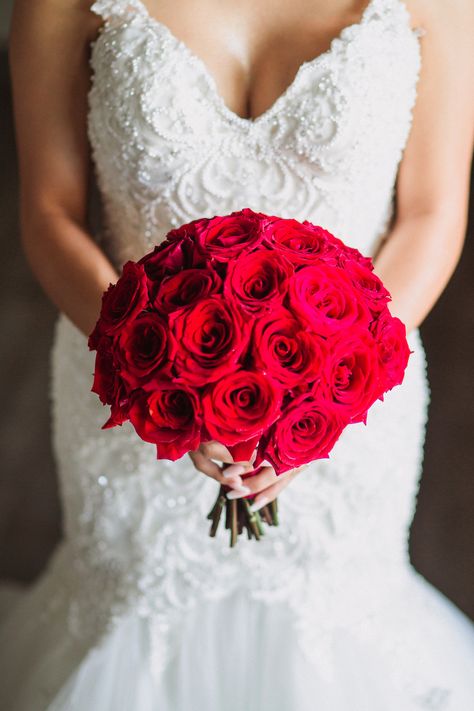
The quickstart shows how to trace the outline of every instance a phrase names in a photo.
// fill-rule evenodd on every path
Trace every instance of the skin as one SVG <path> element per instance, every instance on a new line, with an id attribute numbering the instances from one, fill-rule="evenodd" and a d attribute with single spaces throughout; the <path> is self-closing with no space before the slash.
<path id="1" fill-rule="evenodd" d="M 86 216 L 91 160 L 86 130 L 87 92 L 90 84 L 89 47 L 103 21 L 90 12 L 91 0 L 16 0 L 10 40 L 10 56 L 20 173 L 21 241 L 30 266 L 50 299 L 87 336 L 97 321 L 103 291 L 119 277 L 107 257 L 93 241 Z M 442 293 L 459 260 L 466 234 L 470 165 L 474 135 L 474 90 L 471 40 L 474 28 L 474 3 L 470 0 L 407 0 L 413 28 L 422 25 L 427 31 L 422 40 L 422 66 L 412 127 L 397 176 L 395 218 L 374 260 L 375 270 L 392 294 L 391 312 L 406 324 L 408 332 L 420 325 Z M 239 116 L 253 118 L 266 111 L 291 83 L 300 64 L 327 50 L 331 41 L 344 27 L 358 21 L 368 0 L 258 0 L 180 0 L 144 0 L 151 14 L 166 25 L 206 64 L 226 105 Z M 234 461 L 226 447 L 217 442 L 209 442 L 189 454 L 197 470 L 232 487 L 236 495 L 256 494 L 256 507 L 276 497 L 303 467 L 277 477 L 272 467 L 265 467 L 242 490 L 242 475 L 252 471 L 252 461 L 236 463 L 226 479 L 222 464 Z"/>

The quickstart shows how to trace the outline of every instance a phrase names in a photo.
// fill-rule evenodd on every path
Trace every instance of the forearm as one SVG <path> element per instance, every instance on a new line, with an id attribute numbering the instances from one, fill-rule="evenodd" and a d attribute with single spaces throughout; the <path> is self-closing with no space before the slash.
<path id="1" fill-rule="evenodd" d="M 388 238 L 374 258 L 374 269 L 392 295 L 392 300 L 389 304 L 390 312 L 404 322 L 408 332 L 419 326 L 432 308 L 445 288 L 460 258 L 465 235 L 465 220 L 460 218 L 456 220 L 450 216 L 433 213 L 410 217 L 396 222 Z"/>
<path id="2" fill-rule="evenodd" d="M 32 270 L 51 301 L 87 336 L 92 330 L 99 315 L 102 294 L 111 282 L 115 283 L 118 277 L 117 273 L 105 255 L 94 242 L 83 226 L 75 222 L 69 215 L 60 214 L 44 214 L 22 220 L 22 242 L 25 253 Z"/>

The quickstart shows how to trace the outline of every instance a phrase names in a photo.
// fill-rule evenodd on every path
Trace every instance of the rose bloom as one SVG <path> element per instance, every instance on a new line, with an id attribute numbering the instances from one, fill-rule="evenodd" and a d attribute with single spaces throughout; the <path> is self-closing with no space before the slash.
<path id="1" fill-rule="evenodd" d="M 202 217 L 191 221 L 169 231 L 166 236 L 166 239 L 170 241 L 179 241 L 184 238 L 189 238 L 195 242 L 197 237 L 208 225 L 212 218 Z"/>
<path id="2" fill-rule="evenodd" d="M 102 428 L 103 429 L 109 428 L 117 425 L 121 425 L 128 417 L 128 398 L 123 381 L 118 370 L 111 347 L 111 339 L 103 336 L 98 344 L 98 348 L 95 360 L 94 379 L 91 391 L 98 395 L 102 404 L 111 406 L 111 414 L 109 418 Z"/>
<path id="3" fill-rule="evenodd" d="M 392 316 L 387 308 L 372 326 L 372 332 L 378 347 L 378 354 L 383 380 L 383 391 L 389 390 L 402 383 L 410 354 L 414 352 L 410 350 L 406 337 L 406 326 L 400 319 Z"/>
<path id="4" fill-rule="evenodd" d="M 230 373 L 208 388 L 202 398 L 203 418 L 205 429 L 210 439 L 222 442 L 227 446 L 239 445 L 239 450 L 230 450 L 235 459 L 249 459 L 262 432 L 272 424 L 280 414 L 282 394 L 280 387 L 269 377 L 258 371 L 241 370 Z"/>
<path id="5" fill-rule="evenodd" d="M 347 424 L 347 420 L 340 409 L 331 403 L 323 400 L 315 393 L 311 392 L 300 395 L 285 409 L 281 417 L 262 438 L 254 466 L 258 466 L 263 459 L 268 460 L 273 466 L 277 475 L 315 460 L 328 457 L 329 453 Z"/>
<path id="6" fill-rule="evenodd" d="M 302 383 L 307 386 L 321 377 L 327 356 L 325 343 L 324 339 L 306 331 L 292 313 L 283 307 L 274 309 L 266 315 L 257 319 L 254 327 L 252 359 L 255 367 L 268 374 L 286 388 L 300 387 Z"/>
<path id="7" fill-rule="evenodd" d="M 337 259 L 337 265 L 343 268 L 355 263 L 360 265 L 360 266 L 372 271 L 374 267 L 372 260 L 370 257 L 363 256 L 360 251 L 355 248 L 344 245 L 344 249 L 339 252 Z"/>
<path id="8" fill-rule="evenodd" d="M 370 332 L 362 329 L 349 329 L 328 339 L 328 346 L 329 356 L 326 363 L 325 376 L 321 382 L 321 387 L 326 389 L 333 401 L 344 413 L 344 417 L 353 422 L 366 421 L 367 410 L 380 395 L 381 391 L 379 361 L 379 353 L 375 340 Z"/>
<path id="9" fill-rule="evenodd" d="M 180 380 L 199 386 L 217 380 L 236 369 L 239 359 L 248 346 L 251 329 L 251 325 L 235 305 L 227 303 L 221 295 L 213 295 L 191 306 L 172 312 L 169 316 L 170 327 L 179 346 L 175 358 L 175 369 Z"/>
<path id="10" fill-rule="evenodd" d="M 147 276 L 148 288 L 152 302 L 164 278 L 169 275 L 173 275 L 180 271 L 205 265 L 205 258 L 196 247 L 196 243 L 185 230 L 182 236 L 171 239 L 168 237 L 155 247 L 153 251 L 143 257 L 138 263 L 143 266 Z"/>
<path id="11" fill-rule="evenodd" d="M 380 278 L 370 269 L 360 263 L 353 261 L 348 261 L 345 266 L 346 273 L 349 277 L 354 285 L 366 302 L 369 308 L 373 314 L 378 314 L 384 309 L 387 303 L 391 298 L 390 294 L 383 284 Z"/>
<path id="12" fill-rule="evenodd" d="M 130 261 L 123 266 L 122 274 L 116 284 L 111 284 L 102 297 L 102 305 L 99 319 L 93 331 L 89 337 L 89 348 L 95 349 L 102 334 L 110 335 L 119 330 L 125 322 L 134 318 L 144 309 L 148 302 L 147 280 L 143 267 Z"/>
<path id="13" fill-rule="evenodd" d="M 274 308 L 277 304 L 281 304 L 286 294 L 289 278 L 294 272 L 292 265 L 285 257 L 276 252 L 268 250 L 259 250 L 252 253 L 246 254 L 228 263 L 228 270 L 224 285 L 224 295 L 230 301 L 237 301 L 243 310 L 253 314 Z"/>
<path id="14" fill-rule="evenodd" d="M 265 231 L 265 242 L 283 254 L 296 266 L 303 266 L 314 265 L 315 261 L 320 259 L 335 265 L 337 256 L 340 248 L 337 240 L 328 232 L 322 228 L 307 222 L 301 223 L 296 220 L 288 219 L 274 218 Z"/>
<path id="15" fill-rule="evenodd" d="M 372 318 L 369 308 L 364 304 L 351 281 L 340 268 L 333 267 L 323 263 L 316 266 L 305 267 L 296 272 L 289 283 L 289 295 L 288 302 L 291 309 L 303 322 L 308 324 L 316 333 L 323 335 L 329 335 L 342 328 L 352 327 L 357 324 L 367 327 Z"/>
<path id="16" fill-rule="evenodd" d="M 182 307 L 191 305 L 206 297 L 219 292 L 222 290 L 222 280 L 213 268 L 206 267 L 204 268 L 191 268 L 180 271 L 176 274 L 164 277 L 160 284 L 153 304 L 159 313 L 169 313 Z"/>
<path id="17" fill-rule="evenodd" d="M 329 256 L 335 256 L 335 262 L 337 266 L 344 267 L 350 263 L 356 263 L 370 270 L 374 270 L 372 259 L 363 255 L 357 248 L 351 247 L 346 244 L 340 239 L 328 231 L 317 225 L 315 225 L 305 220 L 302 224 L 309 230 L 313 230 L 317 235 L 323 233 L 327 241 L 327 248 L 328 252 L 324 260 L 327 261 Z"/>
<path id="18" fill-rule="evenodd" d="M 197 229 L 197 242 L 201 251 L 218 261 L 226 262 L 230 259 L 247 252 L 260 244 L 263 238 L 262 227 L 262 221 L 260 215 L 247 208 L 225 216 L 217 216 L 211 219 L 202 229 Z"/>
<path id="19" fill-rule="evenodd" d="M 202 420 L 199 398 L 193 389 L 181 384 L 177 385 L 171 383 L 156 390 L 150 394 L 142 393 L 136 397 L 130 408 L 130 420 L 141 439 L 156 445 L 158 458 L 166 458 L 174 461 L 189 451 L 197 449 L 200 443 L 200 435 Z"/>
<path id="20" fill-rule="evenodd" d="M 155 313 L 143 312 L 132 323 L 121 331 L 118 343 L 117 356 L 121 366 L 121 375 L 131 389 L 142 385 L 146 387 L 154 387 L 157 378 L 161 379 L 171 375 L 171 364 L 175 356 L 177 345 L 166 321 Z"/>

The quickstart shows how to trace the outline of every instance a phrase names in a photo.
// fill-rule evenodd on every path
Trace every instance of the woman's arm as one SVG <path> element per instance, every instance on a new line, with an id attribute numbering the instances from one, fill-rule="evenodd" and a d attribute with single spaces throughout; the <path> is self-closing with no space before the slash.
<path id="1" fill-rule="evenodd" d="M 10 41 L 10 56 L 16 132 L 20 172 L 20 208 L 22 244 L 31 268 L 49 297 L 86 336 L 91 331 L 98 317 L 103 292 L 118 276 L 109 261 L 90 236 L 86 219 L 90 161 L 86 124 L 87 106 L 87 93 L 89 85 L 88 46 L 97 28 L 96 20 L 89 11 L 90 2 L 83 0 L 16 0 L 12 21 Z"/>
<path id="2" fill-rule="evenodd" d="M 109 261 L 93 241 L 89 233 L 86 219 L 90 160 L 87 132 L 88 44 L 97 31 L 97 24 L 89 11 L 92 0 L 16 0 L 10 42 L 10 52 L 21 185 L 21 235 L 24 248 L 32 269 L 49 297 L 75 324 L 86 336 L 90 333 L 98 317 L 103 292 L 118 276 Z M 222 469 L 209 457 L 231 457 L 227 449 L 218 443 L 208 443 L 201 451 L 191 454 L 197 469 L 221 483 L 238 488 L 243 484 L 239 471 L 252 469 L 250 462 L 243 462 L 231 478 L 224 477 Z"/>
<path id="3" fill-rule="evenodd" d="M 397 182 L 395 223 L 374 261 L 375 271 L 393 295 L 389 310 L 406 324 L 408 331 L 420 325 L 443 291 L 459 260 L 465 237 L 468 207 L 470 170 L 474 133 L 474 59 L 471 40 L 474 35 L 474 3 L 470 0 L 417 0 L 416 5 L 418 22 L 428 31 L 421 39 L 422 65 L 411 131 L 401 163 Z"/>

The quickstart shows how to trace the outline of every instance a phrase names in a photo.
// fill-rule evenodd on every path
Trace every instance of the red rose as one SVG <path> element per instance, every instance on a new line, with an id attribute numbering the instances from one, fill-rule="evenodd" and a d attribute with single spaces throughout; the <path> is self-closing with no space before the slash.
<path id="1" fill-rule="evenodd" d="M 352 282 L 366 301 L 370 310 L 375 314 L 380 312 L 391 298 L 390 294 L 383 284 L 379 277 L 370 269 L 360 263 L 351 260 L 346 263 L 345 268 L 345 272 L 350 278 Z"/>
<path id="2" fill-rule="evenodd" d="M 199 399 L 196 392 L 191 388 L 170 384 L 161 387 L 149 395 L 143 394 L 135 399 L 130 409 L 130 419 L 138 434 L 142 439 L 157 445 L 157 458 L 166 458 L 174 461 L 189 451 L 197 449 L 200 444 L 200 430 L 202 420 Z"/>
<path id="3" fill-rule="evenodd" d="M 187 237 L 191 238 L 195 242 L 197 237 L 207 226 L 211 218 L 203 217 L 191 221 L 171 230 L 167 233 L 166 238 L 169 241 L 179 241 Z"/>
<path id="4" fill-rule="evenodd" d="M 226 262 L 230 259 L 248 251 L 260 244 L 263 238 L 260 215 L 246 208 L 238 212 L 234 212 L 230 215 L 213 217 L 199 234 L 197 238 L 200 248 L 218 261 Z"/>
<path id="5" fill-rule="evenodd" d="M 198 266 L 204 265 L 205 261 L 203 256 L 197 248 L 196 242 L 190 237 L 187 232 L 180 238 L 170 239 L 168 238 L 155 247 L 153 251 L 142 258 L 138 263 L 142 265 L 148 278 L 148 285 L 151 299 L 153 300 L 158 289 L 164 277 L 175 274 L 183 270 Z"/>
<path id="6" fill-rule="evenodd" d="M 268 373 L 285 387 L 290 388 L 304 384 L 306 386 L 320 377 L 327 357 L 324 339 L 303 329 L 300 322 L 285 308 L 281 307 L 273 310 L 269 314 L 258 319 L 254 325 L 253 348 L 253 360 L 255 367 L 261 369 L 263 373 Z"/>
<path id="7" fill-rule="evenodd" d="M 349 329 L 328 339 L 329 358 L 327 364 L 325 381 L 331 398 L 344 412 L 344 416 L 352 422 L 366 421 L 367 410 L 380 395 L 380 376 L 378 364 L 378 352 L 377 345 L 371 333 L 364 329 Z"/>
<path id="8" fill-rule="evenodd" d="M 320 259 L 335 265 L 339 247 L 331 241 L 332 235 L 322 228 L 307 222 L 302 223 L 296 220 L 277 218 L 268 225 L 265 231 L 265 241 L 282 253 L 296 266 L 313 265 Z"/>
<path id="9" fill-rule="evenodd" d="M 239 444 L 239 454 L 231 450 L 234 457 L 245 460 L 249 459 L 262 432 L 272 424 L 280 414 L 282 393 L 280 387 L 269 378 L 257 371 L 240 370 L 227 375 L 207 389 L 202 399 L 203 415 L 206 430 L 210 439 L 219 441 L 227 446 Z"/>
<path id="10" fill-rule="evenodd" d="M 357 248 L 351 247 L 334 235 L 320 227 L 304 221 L 303 224 L 309 229 L 313 229 L 318 232 L 322 231 L 327 239 L 328 247 L 336 256 L 337 265 L 343 267 L 349 262 L 356 262 L 369 269 L 373 269 L 372 261 L 369 257 L 365 257 Z"/>
<path id="11" fill-rule="evenodd" d="M 382 372 L 382 378 L 383 392 L 390 390 L 395 386 L 402 383 L 410 354 L 414 352 L 410 350 L 406 337 L 406 327 L 400 319 L 392 316 L 387 308 L 380 315 L 373 325 L 372 330 L 378 349 L 379 360 Z"/>
<path id="12" fill-rule="evenodd" d="M 327 241 L 327 248 L 330 254 L 336 256 L 336 264 L 343 267 L 350 261 L 360 264 L 368 269 L 372 270 L 373 266 L 372 261 L 369 257 L 365 257 L 358 249 L 348 246 L 340 239 L 328 231 L 319 226 L 313 224 L 307 221 L 303 221 L 303 225 L 310 230 L 314 230 L 317 235 L 322 233 Z"/>
<path id="13" fill-rule="evenodd" d="M 221 295 L 214 295 L 201 300 L 197 304 L 172 312 L 169 316 L 169 323 L 179 347 L 176 354 L 175 364 L 179 379 L 197 385 L 202 385 L 217 380 L 226 374 L 234 370 L 240 357 L 248 345 L 251 329 L 251 325 L 235 305 L 227 303 Z"/>
<path id="14" fill-rule="evenodd" d="M 146 312 L 141 314 L 127 327 L 122 330 L 118 344 L 118 358 L 121 364 L 121 373 L 130 388 L 135 388 L 143 384 L 144 388 L 154 386 L 156 377 L 170 376 L 171 370 L 171 365 L 176 349 L 176 344 L 166 321 L 155 313 Z"/>
<path id="15" fill-rule="evenodd" d="M 123 381 L 118 371 L 111 348 L 110 339 L 103 337 L 99 343 L 95 360 L 94 379 L 91 391 L 98 395 L 102 404 L 111 406 L 111 414 L 109 418 L 102 428 L 103 429 L 109 428 L 117 425 L 121 425 L 128 417 L 128 400 Z"/>
<path id="16" fill-rule="evenodd" d="M 372 259 L 361 254 L 361 252 L 355 248 L 349 247 L 347 245 L 343 245 L 344 249 L 339 252 L 337 260 L 338 266 L 345 268 L 349 264 L 357 263 L 366 269 L 372 271 L 374 267 Z"/>
<path id="17" fill-rule="evenodd" d="M 303 322 L 308 324 L 317 334 L 328 335 L 342 328 L 346 328 L 357 324 L 368 326 L 372 317 L 370 312 L 353 285 L 342 269 L 321 263 L 317 266 L 305 267 L 296 272 L 289 282 L 289 305 L 291 309 Z"/>
<path id="18" fill-rule="evenodd" d="M 284 411 L 280 418 L 263 437 L 259 447 L 259 454 L 253 465 L 258 467 L 263 458 L 268 460 L 273 466 L 277 475 L 289 470 L 318 459 L 327 458 L 332 448 L 348 423 L 339 409 L 329 402 L 321 400 L 315 393 L 303 394 L 294 400 Z"/>
<path id="19" fill-rule="evenodd" d="M 110 335 L 119 330 L 125 322 L 134 318 L 144 309 L 148 302 L 147 281 L 143 266 L 130 261 L 123 266 L 122 274 L 116 283 L 110 285 L 108 289 L 103 295 L 100 317 L 93 331 L 89 337 L 89 348 L 92 350 L 96 349 L 100 338 L 103 334 Z"/>
<path id="20" fill-rule="evenodd" d="M 169 313 L 184 306 L 190 305 L 204 298 L 222 290 L 222 280 L 213 268 L 190 268 L 181 271 L 174 275 L 165 277 L 162 281 L 156 294 L 154 304 L 157 310 L 161 313 Z"/>
<path id="21" fill-rule="evenodd" d="M 95 359 L 94 379 L 91 391 L 98 395 L 102 404 L 110 404 L 113 402 L 120 380 L 117 376 L 118 372 L 113 359 L 112 351 L 103 345 L 110 340 L 103 338 L 100 343 L 100 348 L 97 353 Z"/>
<path id="22" fill-rule="evenodd" d="M 224 284 L 224 295 L 229 300 L 236 300 L 244 310 L 254 314 L 281 304 L 286 294 L 289 278 L 294 272 L 292 265 L 281 255 L 276 252 L 267 250 L 260 250 L 242 256 L 229 262 L 227 274 Z"/>

